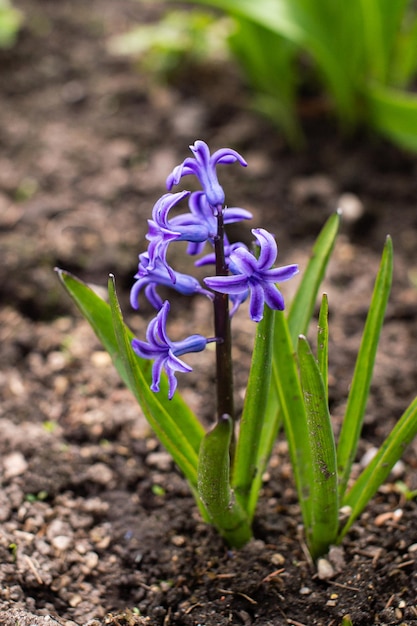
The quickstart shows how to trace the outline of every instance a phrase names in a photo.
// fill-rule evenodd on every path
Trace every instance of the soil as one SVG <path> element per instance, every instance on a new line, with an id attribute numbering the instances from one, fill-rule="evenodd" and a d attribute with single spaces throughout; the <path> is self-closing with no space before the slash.
<path id="1" fill-rule="evenodd" d="M 415 395 L 417 386 L 417 158 L 364 131 L 343 137 L 333 119 L 315 115 L 314 101 L 302 103 L 307 146 L 300 152 L 291 151 L 270 124 L 250 110 L 247 86 L 229 63 L 186 66 L 167 84 L 140 70 L 128 59 L 110 55 L 108 39 L 137 23 L 158 19 L 164 8 L 158 3 L 139 3 L 134 0 L 60 0 L 15 0 L 26 19 L 15 48 L 0 52 L 0 251 L 0 386 L 2 401 L 0 409 L 0 623 L 4 625 L 127 626 L 319 625 L 338 626 L 347 615 L 355 626 L 378 624 L 417 624 L 417 505 L 400 490 L 399 480 L 411 491 L 417 488 L 416 442 L 405 451 L 404 457 L 343 542 L 327 555 L 332 572 L 318 571 L 308 560 L 285 442 L 278 440 L 264 483 L 254 527 L 255 538 L 240 551 L 229 550 L 211 528 L 202 523 L 185 482 L 151 432 L 129 392 L 122 385 L 108 357 L 57 281 L 52 268 L 59 265 L 96 285 L 105 286 L 109 271 L 115 274 L 127 322 L 142 335 L 150 310 L 132 315 L 127 299 L 153 204 L 164 191 L 165 176 L 188 155 L 188 146 L 200 137 L 214 149 L 230 145 L 248 159 L 247 171 L 234 164 L 220 170 L 229 203 L 254 211 L 253 227 L 266 227 L 277 235 L 281 263 L 306 263 L 314 239 L 327 217 L 341 204 L 345 218 L 324 286 L 329 295 L 331 315 L 330 399 L 336 432 L 340 423 L 385 235 L 392 234 L 396 255 L 394 280 L 356 467 L 370 449 L 379 445 Z M 179 389 L 208 425 L 214 413 L 212 388 L 214 372 L 210 353 L 193 357 L 193 373 L 180 379 Z M 237 407 L 242 403 L 254 329 L 243 310 L 234 318 Z M 175 302 L 174 311 L 177 336 L 210 328 L 209 312 L 199 299 Z"/>

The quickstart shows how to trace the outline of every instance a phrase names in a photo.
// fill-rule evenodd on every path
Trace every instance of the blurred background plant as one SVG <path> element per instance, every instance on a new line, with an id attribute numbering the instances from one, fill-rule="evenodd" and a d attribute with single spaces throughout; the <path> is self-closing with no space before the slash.
<path id="1" fill-rule="evenodd" d="M 417 93 L 413 93 L 417 71 L 417 3 L 413 0 L 352 0 L 348 3 L 336 3 L 331 0 L 186 0 L 190 5 L 204 5 L 215 11 L 211 14 L 182 10 L 169 11 L 159 24 L 141 26 L 111 42 L 113 50 L 140 55 L 147 59 L 148 67 L 171 69 L 187 59 L 197 63 L 225 43 L 243 71 L 252 93 L 252 102 L 257 109 L 271 118 L 292 145 L 300 145 L 303 140 L 300 117 L 302 113 L 326 113 L 336 117 L 342 129 L 350 130 L 362 125 L 413 151 L 417 151 Z M 169 5 L 176 4 L 174 0 L 166 0 Z"/>
<path id="2" fill-rule="evenodd" d="M 22 13 L 13 7 L 9 1 L 10 0 L 0 0 L 0 48 L 8 48 L 13 46 L 16 40 L 17 34 L 22 23 L 23 19 Z"/>
<path id="3" fill-rule="evenodd" d="M 194 10 L 189 11 L 179 10 L 169 10 L 159 22 L 136 26 L 124 34 L 113 37 L 110 41 L 109 48 L 115 54 L 130 55 L 137 59 L 138 66 L 145 71 L 153 73 L 159 80 L 169 80 L 186 67 L 198 65 L 211 60 L 220 59 L 224 60 L 228 53 L 226 43 L 234 25 L 231 18 L 216 16 L 212 11 Z"/>

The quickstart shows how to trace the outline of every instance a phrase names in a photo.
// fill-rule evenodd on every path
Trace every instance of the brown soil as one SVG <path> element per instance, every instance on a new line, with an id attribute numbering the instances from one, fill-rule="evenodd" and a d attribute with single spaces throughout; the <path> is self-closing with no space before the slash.
<path id="1" fill-rule="evenodd" d="M 229 203 L 254 211 L 254 226 L 265 226 L 277 234 L 281 262 L 305 262 L 320 227 L 338 204 L 359 203 L 360 215 L 345 219 L 326 281 L 331 311 L 331 409 L 338 429 L 384 239 L 390 232 L 397 252 L 394 285 L 380 347 L 359 457 L 381 441 L 415 395 L 417 384 L 417 211 L 417 158 L 365 134 L 341 137 L 331 119 L 305 118 L 307 149 L 293 154 L 266 121 L 245 109 L 246 93 L 238 76 L 227 66 L 183 71 L 173 86 L 162 85 L 106 50 L 109 36 L 157 15 L 162 7 L 132 0 L 15 1 L 27 17 L 16 47 L 0 53 L 0 295 L 1 484 L 0 493 L 0 623 L 6 626 L 75 625 L 222 626 L 228 624 L 339 626 L 347 613 L 355 626 L 377 624 L 417 624 L 417 512 L 415 500 L 406 500 L 397 487 L 398 479 L 417 489 L 416 443 L 409 448 L 387 484 L 379 492 L 341 546 L 329 553 L 334 575 L 321 580 L 306 554 L 285 442 L 279 440 L 265 480 L 255 524 L 255 539 L 240 551 L 228 550 L 213 530 L 202 523 L 186 484 L 150 432 L 129 392 L 124 389 L 106 355 L 59 285 L 52 268 L 57 264 L 96 284 L 105 286 L 108 272 L 115 272 L 127 319 L 138 334 L 143 333 L 147 315 L 132 315 L 126 301 L 152 206 L 164 190 L 165 175 L 188 154 L 188 144 L 201 137 L 213 148 L 232 146 L 246 156 L 250 166 L 221 169 Z M 180 380 L 180 390 L 206 423 L 211 421 L 213 367 L 209 353 L 193 359 L 194 373 Z M 236 317 L 236 400 L 241 407 L 254 330 L 243 312 Z M 207 310 L 197 298 L 185 311 L 175 307 L 178 336 L 192 324 L 198 331 L 210 326 Z"/>

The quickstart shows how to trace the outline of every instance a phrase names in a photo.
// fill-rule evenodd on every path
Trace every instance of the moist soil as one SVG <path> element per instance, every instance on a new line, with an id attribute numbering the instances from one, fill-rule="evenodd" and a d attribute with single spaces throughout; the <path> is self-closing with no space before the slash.
<path id="1" fill-rule="evenodd" d="M 251 110 L 248 89 L 230 63 L 184 64 L 170 82 L 158 80 L 128 59 L 113 56 L 108 49 L 109 37 L 162 15 L 162 6 L 130 0 L 16 1 L 26 20 L 15 47 L 0 53 L 0 297 L 1 482 L 0 497 L 0 623 L 5 625 L 126 626 L 318 625 L 335 626 L 343 624 L 385 624 L 417 624 L 417 505 L 403 494 L 417 488 L 417 443 L 412 444 L 341 545 L 331 550 L 323 567 L 317 570 L 307 555 L 285 440 L 278 439 L 264 482 L 254 525 L 254 539 L 239 551 L 228 549 L 212 528 L 202 523 L 186 483 L 151 432 L 130 393 L 123 386 L 106 353 L 59 284 L 52 268 L 59 265 L 103 290 L 109 271 L 115 274 L 126 320 L 140 337 L 152 312 L 144 304 L 139 314 L 131 311 L 127 299 L 153 204 L 164 192 L 166 175 L 189 154 L 188 146 L 200 137 L 214 149 L 226 146 L 239 150 L 249 162 L 246 171 L 237 165 L 218 168 L 229 204 L 253 211 L 253 227 L 266 227 L 277 235 L 281 264 L 298 262 L 302 272 L 321 226 L 338 205 L 344 208 L 343 224 L 324 284 L 330 303 L 330 403 L 336 434 L 340 427 L 360 339 L 386 234 L 392 235 L 395 252 L 394 280 L 354 473 L 359 471 L 371 450 L 380 444 L 417 392 L 417 158 L 362 130 L 345 137 L 314 100 L 302 102 L 306 147 L 295 153 L 269 123 Z M 189 356 L 194 372 L 179 378 L 179 389 L 208 427 L 214 418 L 212 352 Z M 244 307 L 233 320 L 236 406 L 242 406 L 254 330 Z M 173 334 L 180 338 L 194 331 L 212 333 L 210 313 L 205 300 L 173 300 Z M 246 224 L 230 235 L 241 239 L 247 236 Z M 181 253 L 176 260 L 178 269 L 188 268 Z M 284 285 L 289 300 L 295 285 Z"/>

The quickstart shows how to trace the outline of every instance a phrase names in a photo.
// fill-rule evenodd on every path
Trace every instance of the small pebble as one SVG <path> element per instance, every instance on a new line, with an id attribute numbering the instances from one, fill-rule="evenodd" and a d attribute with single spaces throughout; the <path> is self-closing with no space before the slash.
<path id="1" fill-rule="evenodd" d="M 340 196 L 337 205 L 342 211 L 344 220 L 348 222 L 354 222 L 361 218 L 364 212 L 364 208 L 363 204 L 359 198 L 355 194 L 351 193 L 345 193 Z"/>
<path id="2" fill-rule="evenodd" d="M 146 460 L 147 464 L 158 469 L 162 471 L 168 471 L 172 466 L 172 460 L 171 456 L 167 453 L 163 451 L 159 452 L 153 452 L 147 455 Z"/>
<path id="3" fill-rule="evenodd" d="M 186 542 L 186 540 L 184 536 L 180 535 L 174 535 L 171 540 L 172 544 L 178 547 L 179 547 L 183 546 Z"/>
<path id="4" fill-rule="evenodd" d="M 299 591 L 300 595 L 307 595 L 311 594 L 312 590 L 308 587 L 301 587 Z"/>
<path id="5" fill-rule="evenodd" d="M 59 535 L 52 538 L 51 541 L 52 546 L 57 550 L 61 552 L 63 552 L 67 551 L 70 547 L 72 543 L 72 538 L 68 536 L 63 535 Z"/>
<path id="6" fill-rule="evenodd" d="M 335 574 L 334 568 L 328 560 L 324 558 L 320 558 L 317 562 L 317 573 L 320 580 L 324 580 L 332 578 Z"/>
<path id="7" fill-rule="evenodd" d="M 360 466 L 363 468 L 367 467 L 372 460 L 375 456 L 379 450 L 375 447 L 371 447 L 365 452 L 360 461 Z"/>
<path id="8" fill-rule="evenodd" d="M 285 558 L 282 554 L 278 553 L 274 553 L 271 557 L 271 563 L 276 566 L 282 566 L 285 562 Z"/>
<path id="9" fill-rule="evenodd" d="M 96 463 L 89 467 L 86 473 L 86 477 L 93 482 L 100 485 L 106 485 L 110 483 L 113 479 L 113 472 L 106 464 L 102 463 Z"/>
<path id="10" fill-rule="evenodd" d="M 7 479 L 22 475 L 28 468 L 28 464 L 25 458 L 22 453 L 18 452 L 12 452 L 4 457 L 3 461 L 4 471 L 4 477 Z"/>

